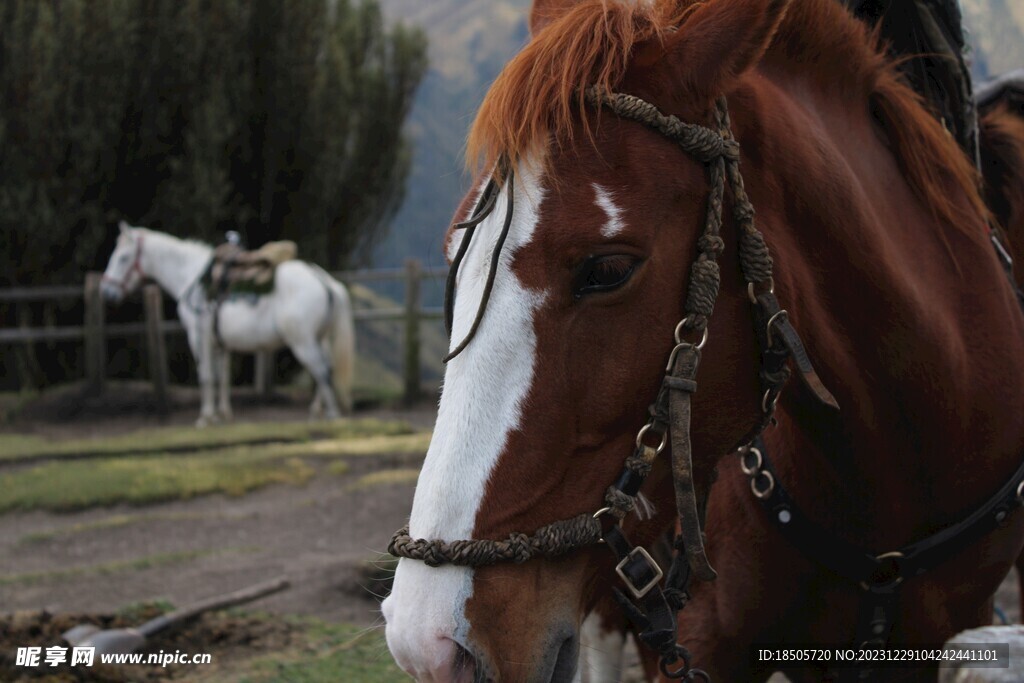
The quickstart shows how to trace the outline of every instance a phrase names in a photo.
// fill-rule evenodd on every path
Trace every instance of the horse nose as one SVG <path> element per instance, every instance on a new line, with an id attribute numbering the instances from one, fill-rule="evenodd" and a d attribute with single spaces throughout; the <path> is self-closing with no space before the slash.
<path id="1" fill-rule="evenodd" d="M 471 683 L 475 678 L 485 680 L 483 673 L 487 668 L 468 651 L 466 642 L 460 635 L 468 632 L 468 625 L 462 617 L 463 605 L 471 585 L 471 577 L 466 569 L 461 567 L 432 568 L 403 558 L 398 565 L 391 594 L 384 601 L 381 608 L 386 624 L 385 634 L 388 646 L 397 664 L 407 673 L 422 683 Z"/>
<path id="2" fill-rule="evenodd" d="M 402 641 L 394 636 L 390 627 L 387 631 L 388 645 L 396 661 L 402 669 L 420 683 L 472 683 L 475 679 L 477 660 L 467 650 L 450 638 L 435 635 L 418 641 Z"/>
<path id="3" fill-rule="evenodd" d="M 103 283 L 100 288 L 101 295 L 103 299 L 110 303 L 117 303 L 120 299 L 120 292 L 114 287 L 107 283 Z"/>

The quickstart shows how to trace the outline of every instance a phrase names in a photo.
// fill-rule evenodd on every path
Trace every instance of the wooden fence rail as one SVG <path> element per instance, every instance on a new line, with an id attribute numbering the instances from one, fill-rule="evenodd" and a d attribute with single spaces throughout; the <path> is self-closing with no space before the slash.
<path id="1" fill-rule="evenodd" d="M 83 324 L 68 326 L 0 329 L 0 345 L 84 340 L 87 391 L 97 394 L 105 389 L 107 339 L 138 335 L 145 336 L 151 378 L 160 405 L 167 406 L 167 365 L 166 336 L 183 334 L 185 330 L 177 319 L 163 319 L 162 314 L 164 296 L 156 285 L 147 285 L 143 290 L 145 321 L 132 323 L 106 323 L 105 305 L 100 292 L 101 273 L 88 272 L 83 286 L 57 286 L 0 288 L 0 303 L 18 303 L 84 300 Z M 367 269 L 338 272 L 331 274 L 345 284 L 396 281 L 404 281 L 405 299 L 402 306 L 354 311 L 355 321 L 391 320 L 403 322 L 403 396 L 406 401 L 413 401 L 422 394 L 420 359 L 421 323 L 425 320 L 437 320 L 444 317 L 440 307 L 424 307 L 421 302 L 422 281 L 445 277 L 447 268 L 424 269 L 418 260 L 408 260 L 404 268 Z M 269 392 L 272 367 L 268 354 L 257 354 L 254 384 L 261 393 Z"/>

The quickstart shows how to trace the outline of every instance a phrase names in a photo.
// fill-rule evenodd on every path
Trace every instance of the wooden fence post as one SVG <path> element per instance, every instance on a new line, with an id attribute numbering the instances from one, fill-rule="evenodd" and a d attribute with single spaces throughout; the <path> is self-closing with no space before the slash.
<path id="1" fill-rule="evenodd" d="M 84 331 L 86 378 L 87 392 L 94 395 L 102 394 L 105 386 L 106 361 L 105 311 L 101 290 L 102 273 L 88 272 L 85 279 L 84 290 Z"/>
<path id="2" fill-rule="evenodd" d="M 274 377 L 274 353 L 269 351 L 260 351 L 255 354 L 254 363 L 254 390 L 259 396 L 266 397 L 272 393 Z"/>
<path id="3" fill-rule="evenodd" d="M 145 285 L 143 293 L 147 338 L 147 345 L 149 369 L 153 383 L 159 412 L 163 414 L 168 412 L 169 408 L 168 385 L 168 367 L 166 343 L 162 328 L 163 310 L 163 295 L 158 285 Z"/>
<path id="4" fill-rule="evenodd" d="M 420 329 L 421 285 L 422 270 L 420 262 L 414 259 L 408 259 L 406 263 L 405 320 L 404 359 L 404 401 L 411 404 L 421 396 L 420 357 Z"/>

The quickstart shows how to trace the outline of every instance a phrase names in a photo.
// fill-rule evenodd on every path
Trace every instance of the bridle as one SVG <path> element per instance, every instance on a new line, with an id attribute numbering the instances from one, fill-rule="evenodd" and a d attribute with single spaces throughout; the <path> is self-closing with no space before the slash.
<path id="1" fill-rule="evenodd" d="M 127 294 L 129 289 L 129 282 L 132 278 L 132 276 L 138 274 L 141 278 L 145 275 L 141 268 L 141 260 L 143 245 L 143 236 L 140 234 L 135 234 L 136 246 L 134 257 L 130 267 L 121 278 L 113 278 L 104 273 L 101 278 L 101 283 L 108 283 L 117 286 L 123 296 Z"/>
<path id="2" fill-rule="evenodd" d="M 552 523 L 530 534 L 514 533 L 504 540 L 481 539 L 448 541 L 410 538 L 407 526 L 396 533 L 388 548 L 393 555 L 436 565 L 482 566 L 502 562 L 524 562 L 532 558 L 559 556 L 580 548 L 604 542 L 618 558 L 617 571 L 632 599 L 616 588 L 614 594 L 640 632 L 641 641 L 659 652 L 662 672 L 671 678 L 711 680 L 705 672 L 690 667 L 690 654 L 676 642 L 676 613 L 686 604 L 691 576 L 708 582 L 716 577 L 704 549 L 703 522 L 707 492 L 695 490 L 690 437 L 690 398 L 697 388 L 696 377 L 702 350 L 708 341 L 708 324 L 719 291 L 720 275 L 717 259 L 725 248 L 721 233 L 726 184 L 733 194 L 732 210 L 739 230 L 739 261 L 752 300 L 769 326 L 787 331 L 774 337 L 798 346 L 802 360 L 807 356 L 773 294 L 772 259 L 763 237 L 754 224 L 754 211 L 746 194 L 739 169 L 740 149 L 732 134 L 725 97 L 718 98 L 714 110 L 714 128 L 683 122 L 637 97 L 590 88 L 585 94 L 586 102 L 597 108 L 606 108 L 623 118 L 643 123 L 679 145 L 693 159 L 705 166 L 711 188 L 702 233 L 697 241 L 697 256 L 692 265 L 682 318 L 675 327 L 674 340 L 662 385 L 619 478 L 606 491 L 604 508 Z M 672 472 L 680 529 L 671 566 L 666 574 L 644 548 L 630 544 L 619 523 L 635 505 L 635 499 L 654 462 L 670 442 Z M 467 231 L 455 256 L 446 287 L 446 323 L 450 331 L 457 272 L 476 228 L 494 209 L 502 182 L 510 188 L 504 225 L 496 244 L 479 309 L 467 336 L 445 360 L 455 357 L 472 339 L 483 317 L 501 249 L 512 221 L 512 165 L 504 162 L 485 188 L 470 220 L 454 227 Z M 789 374 L 786 350 L 770 374 L 763 373 L 763 415 L 742 443 L 749 443 L 771 423 L 778 396 Z M 801 365 L 802 374 L 825 403 L 836 404 L 808 363 Z"/>
<path id="3" fill-rule="evenodd" d="M 479 566 L 557 556 L 603 541 L 618 560 L 615 570 L 631 596 L 614 587 L 613 594 L 638 631 L 639 640 L 659 653 L 661 673 L 672 679 L 711 681 L 707 673 L 691 666 L 690 652 L 677 643 L 677 613 L 688 603 L 691 578 L 710 582 L 716 575 L 705 552 L 703 528 L 708 492 L 695 487 L 690 436 L 691 398 L 697 389 L 696 376 L 720 282 L 718 258 L 725 248 L 720 235 L 726 184 L 732 192 L 732 213 L 739 233 L 738 255 L 752 309 L 756 339 L 760 348 L 761 416 L 735 448 L 753 493 L 782 531 L 797 547 L 835 572 L 860 584 L 866 593 L 857 642 L 885 644 L 891 629 L 895 590 L 906 578 L 917 576 L 1005 521 L 1009 513 L 1024 504 L 1024 463 L 995 496 L 960 523 L 897 551 L 877 555 L 846 544 L 799 513 L 771 468 L 761 434 L 774 422 L 775 406 L 795 364 L 803 384 L 820 403 L 838 411 L 838 403 L 819 378 L 798 335 L 775 296 L 771 256 L 762 234 L 755 228 L 754 215 L 739 168 L 740 148 L 732 134 L 726 99 L 719 96 L 713 109 L 713 128 L 686 123 L 638 97 L 591 88 L 585 92 L 586 103 L 648 126 L 680 146 L 689 156 L 705 166 L 710 186 L 706 215 L 686 293 L 683 317 L 675 327 L 674 342 L 661 387 L 618 479 L 606 491 L 604 508 L 552 523 L 530 534 L 514 533 L 504 540 L 479 539 L 448 541 L 411 538 L 407 526 L 395 533 L 387 550 L 396 556 L 438 565 Z M 664 573 L 645 548 L 631 545 L 620 526 L 657 457 L 671 441 L 671 466 L 680 530 L 669 569 Z M 513 174 L 507 162 L 488 183 L 470 220 L 454 227 L 468 230 L 453 261 L 446 288 L 446 322 L 450 334 L 457 272 L 475 229 L 495 207 L 502 179 L 509 186 L 505 224 L 497 242 L 483 296 L 470 331 L 446 360 L 460 353 L 472 339 L 482 319 L 512 215 Z"/>

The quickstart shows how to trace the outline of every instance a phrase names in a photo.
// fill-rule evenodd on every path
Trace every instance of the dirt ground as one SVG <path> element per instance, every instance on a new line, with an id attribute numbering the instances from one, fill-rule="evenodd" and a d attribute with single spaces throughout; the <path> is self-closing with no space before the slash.
<path id="1" fill-rule="evenodd" d="M 177 606 L 283 575 L 291 579 L 292 589 L 252 604 L 250 608 L 279 615 L 304 615 L 366 627 L 381 624 L 371 563 L 380 560 L 392 533 L 407 521 L 414 487 L 408 483 L 353 489 L 348 483 L 374 469 L 417 466 L 408 456 L 353 458 L 344 477 L 327 472 L 325 465 L 305 487 L 272 485 L 238 498 L 216 495 L 139 507 L 120 506 L 63 514 L 35 511 L 0 515 L 0 615 L 22 612 L 21 618 L 65 625 L 70 615 L 108 615 L 132 603 L 165 600 Z M 196 410 L 185 395 L 169 419 L 141 413 L 121 418 L 97 415 L 117 408 L 112 404 L 66 417 L 58 424 L 28 414 L 18 430 L 65 438 L 111 434 L 170 423 L 190 429 Z M 305 407 L 292 399 L 261 406 L 245 399 L 236 402 L 236 417 L 244 421 L 306 420 Z M 418 428 L 430 428 L 434 419 L 434 403 L 427 399 L 414 410 L 363 410 L 359 416 L 403 419 Z M 1011 622 L 1021 620 L 1011 574 L 996 600 Z M 250 637 L 247 647 L 263 638 L 287 638 L 280 633 L 264 634 L 259 627 Z M 218 629 L 216 619 L 201 621 L 197 628 Z M 11 616 L 0 622 L 0 631 L 11 629 Z M 153 558 L 140 564 L 137 558 Z"/>
<path id="2" fill-rule="evenodd" d="M 353 458 L 344 477 L 320 471 L 305 487 L 273 485 L 238 498 L 216 495 L 139 507 L 119 506 L 62 514 L 39 511 L 7 513 L 0 518 L 0 576 L 32 575 L 31 580 L 0 584 L 0 612 L 43 608 L 53 613 L 107 611 L 132 602 L 161 599 L 180 605 L 285 574 L 292 580 L 292 589 L 257 603 L 260 609 L 368 625 L 378 620 L 378 605 L 362 586 L 366 564 L 383 554 L 392 533 L 406 522 L 411 506 L 412 484 L 379 485 L 369 489 L 351 489 L 351 481 L 370 470 L 415 465 L 408 457 Z M 148 426 L 179 424 L 190 430 L 195 408 L 187 405 L 164 420 L 143 415 L 113 419 L 71 419 L 59 425 L 38 421 L 25 425 L 25 430 L 65 438 L 116 434 Z M 305 408 L 294 402 L 262 407 L 242 403 L 235 408 L 238 420 L 265 421 L 306 420 Z M 401 419 L 420 429 L 432 426 L 435 412 L 429 400 L 412 410 L 379 409 L 359 411 L 358 416 Z M 148 567 L 108 571 L 112 567 L 148 556 L 164 558 Z"/>

